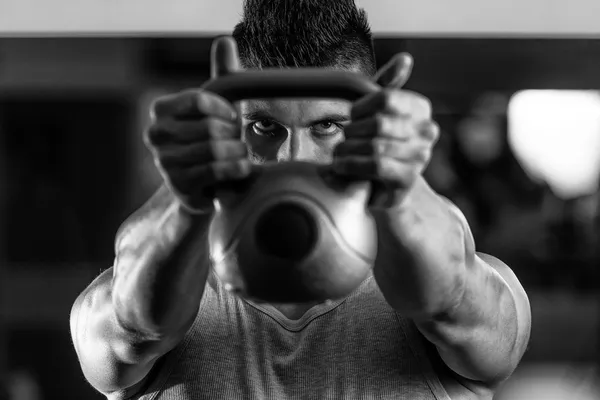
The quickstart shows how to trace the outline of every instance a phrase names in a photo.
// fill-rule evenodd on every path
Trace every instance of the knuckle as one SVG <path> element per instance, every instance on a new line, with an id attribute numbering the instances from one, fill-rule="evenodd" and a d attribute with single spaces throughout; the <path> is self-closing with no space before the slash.
<path id="1" fill-rule="evenodd" d="M 223 144 L 217 141 L 209 141 L 207 144 L 207 159 L 211 161 L 219 160 L 223 158 L 224 158 L 224 154 Z"/>
<path id="2" fill-rule="evenodd" d="M 422 124 L 417 134 L 424 138 L 427 141 L 428 145 L 432 145 L 436 143 L 439 139 L 440 135 L 440 126 L 435 121 L 429 120 Z"/>
<path id="3" fill-rule="evenodd" d="M 386 141 L 381 138 L 374 138 L 370 143 L 370 149 L 373 154 L 377 155 L 381 155 L 385 154 L 388 146 L 387 145 Z"/>
<path id="4" fill-rule="evenodd" d="M 210 118 L 212 126 L 212 137 L 219 139 L 239 137 L 242 135 L 238 130 L 238 127 L 234 123 L 217 118 L 213 117 L 214 118 Z"/>
<path id="5" fill-rule="evenodd" d="M 244 162 L 248 155 L 248 148 L 244 142 L 238 141 L 234 141 L 232 142 L 228 142 L 227 146 L 227 152 L 228 156 L 233 158 L 240 159 L 241 162 Z"/>
<path id="6" fill-rule="evenodd" d="M 236 167 L 237 176 L 240 177 L 246 176 L 250 173 L 251 165 L 248 159 L 239 159 L 235 161 Z"/>
<path id="7" fill-rule="evenodd" d="M 232 105 L 222 97 L 216 94 L 203 90 L 199 90 L 195 95 L 196 107 L 200 113 L 209 116 L 217 117 L 231 120 L 235 119 L 235 111 Z"/>
<path id="8" fill-rule="evenodd" d="M 431 118 L 433 106 L 429 98 L 419 93 L 410 91 L 411 92 L 407 92 L 410 96 L 412 106 L 413 114 L 419 118 L 427 120 Z"/>
<path id="9" fill-rule="evenodd" d="M 375 123 L 375 130 L 374 134 L 377 135 L 385 134 L 389 132 L 390 119 L 388 116 L 382 113 L 376 113 L 374 117 Z"/>
<path id="10" fill-rule="evenodd" d="M 207 115 L 211 115 L 211 101 L 210 96 L 212 95 L 208 92 L 203 90 L 198 90 L 200 91 L 189 92 L 190 99 L 193 99 L 195 108 L 201 113 Z"/>
<path id="11" fill-rule="evenodd" d="M 430 100 L 426 97 L 419 95 L 417 98 L 417 102 L 418 110 L 419 108 L 421 114 L 425 116 L 425 118 L 430 118 L 432 113 L 432 105 L 431 100 Z"/>
<path id="12" fill-rule="evenodd" d="M 427 146 L 417 152 L 416 159 L 417 163 L 421 164 L 425 164 L 430 160 L 431 156 L 431 150 L 429 146 Z"/>
<path id="13" fill-rule="evenodd" d="M 206 117 L 203 121 L 202 125 L 204 130 L 205 130 L 206 136 L 212 139 L 217 139 L 221 137 L 221 133 L 223 128 L 221 121 L 215 118 L 211 117 Z"/>
<path id="14" fill-rule="evenodd" d="M 438 123 L 432 121 L 431 124 L 431 128 L 430 126 L 431 132 L 432 140 L 434 143 L 438 141 L 440 136 L 440 127 Z"/>
<path id="15" fill-rule="evenodd" d="M 429 114 L 431 113 L 432 109 L 432 104 L 430 99 L 424 96 L 420 95 L 419 97 L 420 99 L 421 107 Z"/>
<path id="16" fill-rule="evenodd" d="M 432 155 L 432 149 L 429 147 L 425 149 L 423 153 L 423 157 L 422 161 L 424 165 L 428 164 L 431 159 Z"/>
<path id="17" fill-rule="evenodd" d="M 384 158 L 380 157 L 375 157 L 372 162 L 372 167 L 377 175 L 382 177 L 386 176 L 387 168 L 387 164 Z"/>
<path id="18" fill-rule="evenodd" d="M 150 115 L 152 120 L 154 121 L 158 119 L 169 114 L 173 103 L 178 101 L 178 94 L 169 94 L 157 97 L 152 103 L 150 109 Z"/>
<path id="19" fill-rule="evenodd" d="M 153 101 L 150 107 L 150 118 L 153 122 L 157 120 L 160 115 L 162 115 L 163 110 L 165 107 L 166 96 L 163 96 L 158 98 Z"/>
<path id="20" fill-rule="evenodd" d="M 151 124 L 146 130 L 143 136 L 144 143 L 149 147 L 153 148 L 154 147 L 155 147 L 158 142 L 161 135 L 161 127 L 157 124 Z"/>

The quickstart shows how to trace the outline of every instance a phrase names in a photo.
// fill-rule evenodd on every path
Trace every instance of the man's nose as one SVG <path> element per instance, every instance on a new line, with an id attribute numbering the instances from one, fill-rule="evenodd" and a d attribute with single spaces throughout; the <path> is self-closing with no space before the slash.
<path id="1" fill-rule="evenodd" d="M 277 153 L 277 162 L 296 161 L 314 161 L 316 154 L 315 144 L 311 141 L 309 137 L 300 132 L 288 132 L 287 136 L 281 143 Z"/>

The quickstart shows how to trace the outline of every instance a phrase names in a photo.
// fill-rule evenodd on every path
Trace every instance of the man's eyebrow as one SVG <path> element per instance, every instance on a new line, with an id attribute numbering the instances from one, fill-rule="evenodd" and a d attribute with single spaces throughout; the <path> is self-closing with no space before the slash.
<path id="1" fill-rule="evenodd" d="M 307 125 L 312 125 L 323 122 L 327 121 L 336 122 L 347 122 L 351 120 L 350 115 L 343 113 L 327 113 L 314 120 L 310 121 Z M 256 121 L 263 120 L 270 120 L 275 122 L 279 122 L 269 112 L 262 110 L 248 112 L 243 114 L 244 119 Z"/>
<path id="2" fill-rule="evenodd" d="M 349 114 L 341 113 L 330 113 L 328 114 L 324 114 L 323 116 L 316 120 L 311 123 L 311 125 L 314 124 L 321 122 L 327 121 L 336 122 L 346 122 L 351 120 L 351 118 Z"/>
<path id="3" fill-rule="evenodd" d="M 248 112 L 243 114 L 244 119 L 251 120 L 270 120 L 274 119 L 268 112 L 261 110 L 257 110 L 259 111 L 254 111 Z"/>

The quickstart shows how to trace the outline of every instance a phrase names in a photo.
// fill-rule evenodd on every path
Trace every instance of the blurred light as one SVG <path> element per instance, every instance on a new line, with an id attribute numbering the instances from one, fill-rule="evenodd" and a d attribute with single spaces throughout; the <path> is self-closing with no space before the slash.
<path id="1" fill-rule="evenodd" d="M 594 193 L 598 188 L 600 168 L 600 93 L 593 91 L 540 90 L 525 90 L 517 93 L 511 98 L 508 109 L 508 141 L 523 168 L 533 177 L 545 181 L 557 196 L 567 199 Z"/>

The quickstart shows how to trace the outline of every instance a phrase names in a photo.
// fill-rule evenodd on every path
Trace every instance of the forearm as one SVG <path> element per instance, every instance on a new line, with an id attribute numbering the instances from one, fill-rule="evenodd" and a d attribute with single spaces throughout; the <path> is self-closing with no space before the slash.
<path id="1" fill-rule="evenodd" d="M 451 212 L 446 201 L 440 197 L 423 181 L 419 181 L 401 207 L 391 210 L 373 212 L 378 227 L 379 248 L 378 255 L 374 268 L 375 277 L 388 303 L 404 315 L 411 318 L 426 319 L 452 308 L 460 302 L 465 289 L 467 266 L 474 258 L 474 251 L 470 251 L 465 244 L 466 233 L 457 216 Z"/>
<path id="2" fill-rule="evenodd" d="M 207 232 L 211 216 L 192 216 L 174 201 L 156 211 L 152 211 L 143 216 L 139 222 L 125 234 L 118 244 L 114 274 L 112 298 L 117 319 L 126 329 L 135 331 L 147 339 L 158 340 L 181 334 L 189 329 L 198 311 L 209 270 Z"/>
<path id="3" fill-rule="evenodd" d="M 389 304 L 401 314 L 413 319 L 419 329 L 429 341 L 435 344 L 446 364 L 455 371 L 468 378 L 483 381 L 493 381 L 511 373 L 522 355 L 528 340 L 530 325 L 529 305 L 525 293 L 510 269 L 492 257 L 477 254 L 471 233 L 465 219 L 446 200 L 440 197 L 424 183 L 420 181 L 402 209 L 394 211 L 397 223 L 392 223 L 393 218 L 378 216 L 378 227 L 383 241 L 380 246 L 384 253 L 375 265 L 375 276 L 380 287 Z"/>

